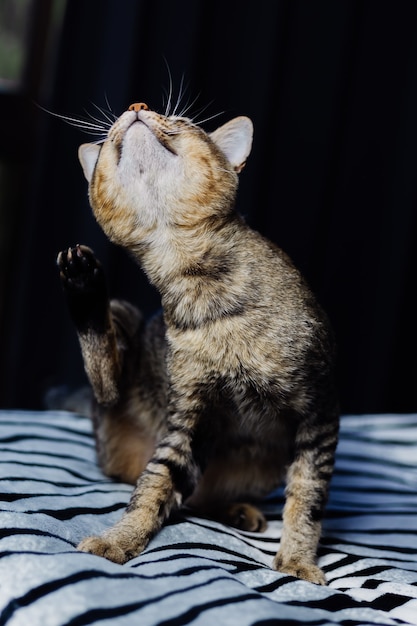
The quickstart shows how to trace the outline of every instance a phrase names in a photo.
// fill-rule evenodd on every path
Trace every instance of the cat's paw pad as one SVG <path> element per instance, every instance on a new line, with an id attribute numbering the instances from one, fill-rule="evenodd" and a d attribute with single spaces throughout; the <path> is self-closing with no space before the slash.
<path id="1" fill-rule="evenodd" d="M 321 585 L 328 585 L 323 571 L 316 565 L 312 563 L 296 561 L 294 558 L 287 561 L 283 560 L 283 559 L 279 552 L 274 559 L 273 567 L 280 572 L 313 583 Z"/>
<path id="2" fill-rule="evenodd" d="M 60 252 L 57 259 L 61 282 L 63 286 L 71 316 L 78 330 L 83 331 L 88 328 L 100 332 L 104 332 L 107 326 L 108 310 L 108 300 L 106 283 L 104 273 L 101 265 L 90 248 L 82 245 L 78 245 L 73 248 Z"/>
<path id="3" fill-rule="evenodd" d="M 77 244 L 75 247 L 59 252 L 57 259 L 57 263 L 60 273 L 60 278 L 65 289 L 73 292 L 88 293 L 99 290 L 104 286 L 104 277 L 102 268 L 100 263 L 96 258 L 92 250 L 86 246 Z"/>
<path id="4" fill-rule="evenodd" d="M 116 543 L 105 538 L 92 536 L 94 537 L 89 537 L 81 541 L 77 548 L 77 550 L 102 557 L 119 564 L 123 564 L 134 556 L 127 553 Z"/>
<path id="5" fill-rule="evenodd" d="M 228 507 L 225 512 L 225 522 L 229 525 L 244 531 L 257 532 L 262 532 L 266 529 L 267 525 L 266 519 L 260 510 L 250 504 L 242 503 L 235 503 Z"/>

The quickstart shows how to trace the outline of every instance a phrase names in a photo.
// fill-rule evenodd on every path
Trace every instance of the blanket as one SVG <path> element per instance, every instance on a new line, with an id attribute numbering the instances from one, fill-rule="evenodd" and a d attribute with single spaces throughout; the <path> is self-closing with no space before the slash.
<path id="1" fill-rule="evenodd" d="M 271 569 L 272 558 L 278 548 L 282 523 L 283 490 L 274 493 L 261 504 L 269 523 L 266 532 L 259 534 L 239 531 L 210 520 L 193 517 L 183 510 L 173 516 L 140 556 L 122 566 L 93 555 L 76 552 L 76 544 L 87 535 L 100 533 L 118 520 L 129 499 L 131 487 L 105 478 L 97 465 L 90 419 L 72 413 L 55 411 L 33 412 L 2 410 L 0 414 L 0 624 L 10 626 L 153 625 L 238 626 L 300 625 L 417 625 L 417 415 L 371 415 L 343 416 L 335 470 L 317 559 L 329 582 L 326 588 L 289 577 Z"/>

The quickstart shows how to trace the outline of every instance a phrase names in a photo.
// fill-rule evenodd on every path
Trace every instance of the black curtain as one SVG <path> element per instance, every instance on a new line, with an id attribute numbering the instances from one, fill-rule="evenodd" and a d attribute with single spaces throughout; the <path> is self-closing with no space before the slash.
<path id="1" fill-rule="evenodd" d="M 417 338 L 414 303 L 417 230 L 417 2 L 411 1 L 302 0 L 248 1 L 185 0 L 181 2 L 129 0 L 69 0 L 49 99 L 41 104 L 57 113 L 79 118 L 87 111 L 100 118 L 95 105 L 121 113 L 132 102 L 141 101 L 162 112 L 171 73 L 175 98 L 183 87 L 182 104 L 196 100 L 191 110 L 201 119 L 214 117 L 203 124 L 208 130 L 238 114 L 249 115 L 255 123 L 254 149 L 241 176 L 238 207 L 250 224 L 286 250 L 304 274 L 331 318 L 339 344 L 339 386 L 343 412 L 417 411 Z M 77 147 L 90 137 L 39 110 L 39 121 L 32 180 L 24 182 L 31 190 L 16 243 L 19 258 L 11 270 L 14 288 L 10 292 L 8 325 L 3 336 L 2 405 L 41 408 L 45 390 L 53 385 L 77 386 L 85 380 L 77 343 L 62 297 L 54 261 L 58 250 L 78 242 L 92 246 L 103 261 L 113 295 L 132 299 L 148 313 L 159 304 L 158 296 L 125 253 L 107 242 L 93 218 L 87 202 L 87 188 L 77 161 Z"/>

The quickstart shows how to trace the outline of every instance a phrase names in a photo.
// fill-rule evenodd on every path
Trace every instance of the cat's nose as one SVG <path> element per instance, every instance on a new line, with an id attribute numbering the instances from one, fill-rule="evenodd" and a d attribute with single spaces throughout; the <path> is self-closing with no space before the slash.
<path id="1" fill-rule="evenodd" d="M 135 103 L 131 105 L 130 105 L 128 110 L 137 112 L 141 110 L 149 110 L 149 107 L 144 103 Z"/>

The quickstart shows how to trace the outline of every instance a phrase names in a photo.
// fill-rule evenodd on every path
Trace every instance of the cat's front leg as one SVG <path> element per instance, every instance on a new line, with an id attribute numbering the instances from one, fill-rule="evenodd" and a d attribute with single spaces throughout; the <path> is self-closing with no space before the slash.
<path id="1" fill-rule="evenodd" d="M 334 454 L 337 442 L 338 425 L 336 421 L 320 425 L 307 423 L 300 426 L 296 441 L 296 456 L 288 471 L 286 491 L 286 501 L 283 514 L 283 526 L 280 549 L 274 560 L 274 568 L 284 573 L 321 585 L 327 584 L 324 573 L 316 564 L 316 554 L 321 531 L 321 524 L 334 462 Z"/>
<path id="2" fill-rule="evenodd" d="M 135 557 L 142 552 L 150 540 L 157 532 L 173 507 L 180 504 L 182 500 L 181 494 L 176 489 L 169 467 L 152 460 L 141 475 L 134 491 L 129 505 L 121 520 L 100 536 L 89 537 L 80 542 L 78 550 L 100 556 L 117 563 L 122 564 Z"/>
<path id="3" fill-rule="evenodd" d="M 154 454 L 139 478 L 126 511 L 120 521 L 99 537 L 90 537 L 79 543 L 78 550 L 102 556 L 118 563 L 123 563 L 138 555 L 147 545 L 150 540 L 161 527 L 173 508 L 179 507 L 192 492 L 197 482 L 198 472 L 191 449 L 191 442 L 195 424 L 198 420 L 199 408 L 197 401 L 194 410 L 190 408 L 187 412 L 174 411 L 168 419 L 167 433 L 158 444 Z"/>

